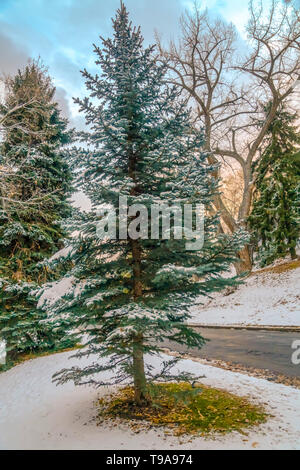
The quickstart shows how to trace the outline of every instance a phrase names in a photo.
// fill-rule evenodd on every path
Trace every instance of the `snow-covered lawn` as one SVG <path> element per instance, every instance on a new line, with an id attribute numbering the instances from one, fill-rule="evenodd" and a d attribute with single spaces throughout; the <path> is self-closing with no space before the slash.
<path id="1" fill-rule="evenodd" d="M 208 385 L 226 389 L 234 393 L 247 396 L 255 402 L 265 404 L 267 409 L 274 417 L 258 428 L 251 430 L 247 436 L 235 433 L 208 439 L 197 437 L 191 443 L 189 438 L 166 437 L 162 431 L 155 430 L 134 434 L 125 425 L 117 426 L 97 426 L 95 401 L 100 394 L 106 393 L 108 389 L 97 391 L 89 387 L 79 388 L 70 383 L 63 386 L 56 387 L 51 381 L 51 375 L 59 369 L 72 365 L 76 360 L 68 360 L 69 352 L 33 360 L 18 366 L 0 375 L 0 449 L 7 449 L 144 449 L 262 449 L 300 449 L 300 391 L 296 389 L 205 365 L 189 360 L 181 361 L 180 368 L 207 377 L 202 381 Z"/>
<path id="2" fill-rule="evenodd" d="M 215 294 L 212 299 L 198 299 L 205 304 L 196 306 L 191 308 L 192 319 L 188 322 L 191 324 L 214 325 L 257 325 L 300 326 L 300 268 L 292 270 L 280 273 L 264 272 L 254 273 L 232 294 L 225 296 L 223 292 Z"/>

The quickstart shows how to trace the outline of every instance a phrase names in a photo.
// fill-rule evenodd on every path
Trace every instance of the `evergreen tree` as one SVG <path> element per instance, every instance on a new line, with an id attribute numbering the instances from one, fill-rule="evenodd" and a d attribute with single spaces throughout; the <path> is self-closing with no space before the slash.
<path id="1" fill-rule="evenodd" d="M 36 302 L 29 294 L 35 284 L 42 284 L 51 276 L 42 260 L 49 257 L 62 247 L 62 241 L 65 235 L 60 221 L 71 214 L 67 199 L 71 190 L 71 173 L 62 150 L 64 146 L 72 141 L 72 131 L 67 131 L 67 120 L 61 118 L 58 106 L 54 99 L 55 90 L 45 68 L 38 62 L 33 61 L 15 75 L 6 79 L 6 99 L 0 110 L 3 120 L 3 139 L 0 150 L 0 166 L 8 171 L 2 172 L 0 199 L 1 204 L 0 217 L 0 336 L 6 340 L 9 356 L 13 357 L 20 352 L 39 348 L 53 346 L 53 341 L 45 329 L 39 331 L 38 322 L 40 316 L 35 307 Z"/>
<path id="2" fill-rule="evenodd" d="M 254 165 L 255 188 L 253 207 L 250 217 L 250 225 L 253 231 L 258 249 L 259 258 L 263 266 L 272 263 L 275 259 L 283 257 L 289 253 L 292 259 L 296 258 L 296 245 L 299 238 L 300 223 L 299 210 L 299 192 L 300 174 L 296 159 L 297 149 L 300 143 L 300 134 L 295 124 L 297 117 L 283 108 L 277 114 L 270 126 L 265 149 L 259 162 Z"/>
<path id="3" fill-rule="evenodd" d="M 201 152 L 202 136 L 193 131 L 189 112 L 179 100 L 179 92 L 164 85 L 165 67 L 157 64 L 153 56 L 154 46 L 144 49 L 140 30 L 131 26 L 125 6 L 122 2 L 113 23 L 114 37 L 103 41 L 103 48 L 95 47 L 97 62 L 101 67 L 101 76 L 93 76 L 85 70 L 83 74 L 91 97 L 98 100 L 77 100 L 92 131 L 81 134 L 82 139 L 90 147 L 74 153 L 77 183 L 92 200 L 93 212 L 83 214 L 73 222 L 80 234 L 72 243 L 71 258 L 74 267 L 68 274 L 73 277 L 73 289 L 47 310 L 53 327 L 85 333 L 88 338 L 84 348 L 75 355 L 80 358 L 93 354 L 101 360 L 83 368 L 77 367 L 57 373 L 55 379 L 59 384 L 71 379 L 77 384 L 89 383 L 99 385 L 119 383 L 128 378 L 134 383 L 136 403 L 141 404 L 147 399 L 147 383 L 155 378 L 150 366 L 145 367 L 144 354 L 154 355 L 160 352 L 160 345 L 166 339 L 193 347 L 202 347 L 204 339 L 185 323 L 189 317 L 188 308 L 200 294 L 205 295 L 236 283 L 235 279 L 223 278 L 221 274 L 235 258 L 234 254 L 245 241 L 245 236 L 241 233 L 232 238 L 217 235 L 219 223 L 218 217 L 205 217 L 205 244 L 201 251 L 186 251 L 186 239 L 178 240 L 176 234 L 183 224 L 171 228 L 170 240 L 160 234 L 156 239 L 149 234 L 151 223 L 157 221 L 151 213 L 152 205 L 163 204 L 169 207 L 176 201 L 180 208 L 187 204 L 201 203 L 205 204 L 209 212 L 212 197 L 217 188 L 212 173 L 215 168 L 208 165 L 206 155 Z M 117 215 L 117 237 L 101 239 L 96 229 L 98 222 L 111 219 L 111 212 L 99 214 L 105 208 L 114 208 Z M 128 207 L 138 203 L 138 217 L 128 212 L 128 223 L 119 210 L 120 196 L 128 198 Z M 95 374 L 111 369 L 115 373 L 111 381 L 99 380 Z M 136 225 L 140 232 L 138 237 L 121 237 L 125 225 L 126 231 Z M 139 225 L 144 207 L 148 210 L 149 224 Z M 167 362 L 162 369 L 163 378 L 171 377 Z M 160 229 L 164 221 L 160 217 Z"/>

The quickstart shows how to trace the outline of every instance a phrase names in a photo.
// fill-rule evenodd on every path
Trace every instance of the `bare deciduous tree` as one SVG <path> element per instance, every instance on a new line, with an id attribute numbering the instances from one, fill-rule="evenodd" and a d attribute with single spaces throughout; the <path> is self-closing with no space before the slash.
<path id="1" fill-rule="evenodd" d="M 215 209 L 220 212 L 223 221 L 232 233 L 240 226 L 247 227 L 247 220 L 251 207 L 253 189 L 252 172 L 253 161 L 259 157 L 269 125 L 280 107 L 294 93 L 294 85 L 300 75 L 300 15 L 291 4 L 275 0 L 271 0 L 269 8 L 263 7 L 263 0 L 251 0 L 249 6 L 250 19 L 247 27 L 248 37 L 246 58 L 238 57 L 237 35 L 233 26 L 220 20 L 212 20 L 207 11 L 202 12 L 196 2 L 193 13 L 186 12 L 181 19 L 181 36 L 178 42 L 171 41 L 168 48 L 164 47 L 159 37 L 158 41 L 161 58 L 167 65 L 169 70 L 169 83 L 178 86 L 195 111 L 195 126 L 204 128 L 207 149 L 210 153 L 209 162 L 230 164 L 241 167 L 243 174 L 243 194 L 237 217 L 230 213 L 221 195 L 216 196 L 214 202 Z M 239 253 L 240 261 L 236 267 L 238 272 L 251 270 L 251 259 L 248 246 Z M 264 115 L 264 106 L 272 102 L 268 115 Z M 220 169 L 214 176 L 220 177 Z"/>

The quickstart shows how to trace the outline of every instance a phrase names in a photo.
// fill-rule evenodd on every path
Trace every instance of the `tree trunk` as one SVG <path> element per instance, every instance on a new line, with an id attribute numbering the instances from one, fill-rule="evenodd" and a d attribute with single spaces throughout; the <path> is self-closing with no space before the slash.
<path id="1" fill-rule="evenodd" d="M 240 261 L 235 263 L 234 265 L 236 270 L 237 275 L 239 275 L 243 273 L 246 273 L 251 272 L 252 268 L 252 263 L 249 244 L 243 247 L 243 249 L 238 252 L 238 256 L 240 260 Z"/>
<path id="2" fill-rule="evenodd" d="M 296 247 L 295 249 L 295 247 L 291 247 L 290 250 L 291 259 L 293 260 L 297 259 Z"/>
<path id="3" fill-rule="evenodd" d="M 133 365 L 132 363 L 133 371 L 134 387 L 135 401 L 138 406 L 142 406 L 147 401 L 146 396 L 146 379 L 144 363 L 143 333 L 138 333 L 133 341 L 132 357 Z M 130 241 L 133 264 L 133 292 L 134 300 L 138 301 L 143 294 L 143 290 L 141 277 L 142 271 L 142 250 L 139 241 L 131 239 Z M 133 150 L 133 145 L 134 139 L 132 134 L 130 133 L 128 137 L 129 151 L 129 175 L 136 184 L 136 157 Z M 131 191 L 131 195 L 137 195 L 137 183 Z M 132 117 L 129 113 L 128 119 L 130 123 Z"/>
<path id="4" fill-rule="evenodd" d="M 239 212 L 239 220 L 243 220 L 245 225 L 250 212 L 252 197 L 253 185 L 250 181 L 252 176 L 250 159 L 248 164 L 244 166 L 243 170 L 244 176 L 244 187 L 243 198 Z M 216 194 L 213 201 L 214 206 L 220 214 L 222 220 L 232 234 L 240 227 L 224 203 L 220 194 Z M 250 252 L 250 247 L 246 244 L 237 254 L 240 261 L 233 264 L 237 275 L 247 272 L 251 272 L 252 268 L 252 260 Z M 210 164 L 217 164 L 218 161 L 215 156 L 211 156 L 207 157 Z M 213 175 L 216 179 L 220 177 L 220 171 L 218 168 Z M 205 148 L 210 152 L 210 147 L 209 145 Z"/>
<path id="5" fill-rule="evenodd" d="M 136 339 L 133 346 L 133 365 L 134 385 L 135 397 L 135 401 L 140 407 L 146 400 L 146 381 L 144 364 L 143 347 L 143 338 L 140 334 Z"/>
<path id="6" fill-rule="evenodd" d="M 140 407 L 146 399 L 145 393 L 146 387 L 146 380 L 144 364 L 143 349 L 143 335 L 139 333 L 136 337 L 133 344 L 133 374 L 134 378 L 135 400 Z M 139 244 L 137 240 L 131 240 L 133 260 L 134 290 L 134 298 L 135 300 L 139 299 L 142 295 L 141 268 L 141 250 Z"/>
<path id="7" fill-rule="evenodd" d="M 247 231 L 248 229 L 247 222 L 251 209 L 254 185 L 252 181 L 252 174 L 251 165 L 252 159 L 247 159 L 247 162 L 243 169 L 244 179 L 244 186 L 243 197 L 241 205 L 239 211 L 239 219 L 242 224 L 242 227 Z M 237 274 L 248 273 L 252 271 L 252 259 L 249 245 L 246 245 L 239 251 L 238 255 L 240 262 L 236 263 L 235 266 Z"/>

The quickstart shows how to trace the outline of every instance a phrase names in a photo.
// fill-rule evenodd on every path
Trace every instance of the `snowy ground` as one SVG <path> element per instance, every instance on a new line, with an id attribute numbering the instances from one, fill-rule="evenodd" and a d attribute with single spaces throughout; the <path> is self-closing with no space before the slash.
<path id="1" fill-rule="evenodd" d="M 300 326 L 300 268 L 280 273 L 267 272 L 253 273 L 233 294 L 225 296 L 224 293 L 215 294 L 212 299 L 199 300 L 199 302 L 204 302 L 204 305 L 194 306 L 191 310 L 192 319 L 188 322 L 192 324 L 213 325 L 263 325 Z"/>
<path id="2" fill-rule="evenodd" d="M 18 366 L 0 375 L 0 449 L 131 449 L 277 449 L 300 449 L 300 390 L 212 367 L 187 360 L 181 362 L 181 368 L 199 375 L 205 374 L 207 378 L 202 381 L 206 384 L 226 389 L 240 395 L 246 395 L 255 402 L 265 404 L 267 409 L 274 416 L 266 423 L 251 431 L 247 436 L 236 433 L 208 439 L 196 438 L 191 442 L 186 438 L 165 437 L 162 431 L 147 431 L 147 433 L 134 434 L 124 425 L 115 427 L 111 426 L 97 426 L 95 418 L 97 412 L 95 402 L 100 393 L 106 393 L 107 389 L 100 392 L 90 388 L 74 387 L 72 383 L 57 387 L 51 382 L 51 375 L 62 368 L 70 366 L 75 360 L 67 360 L 71 353 L 64 353 L 33 360 Z"/>

